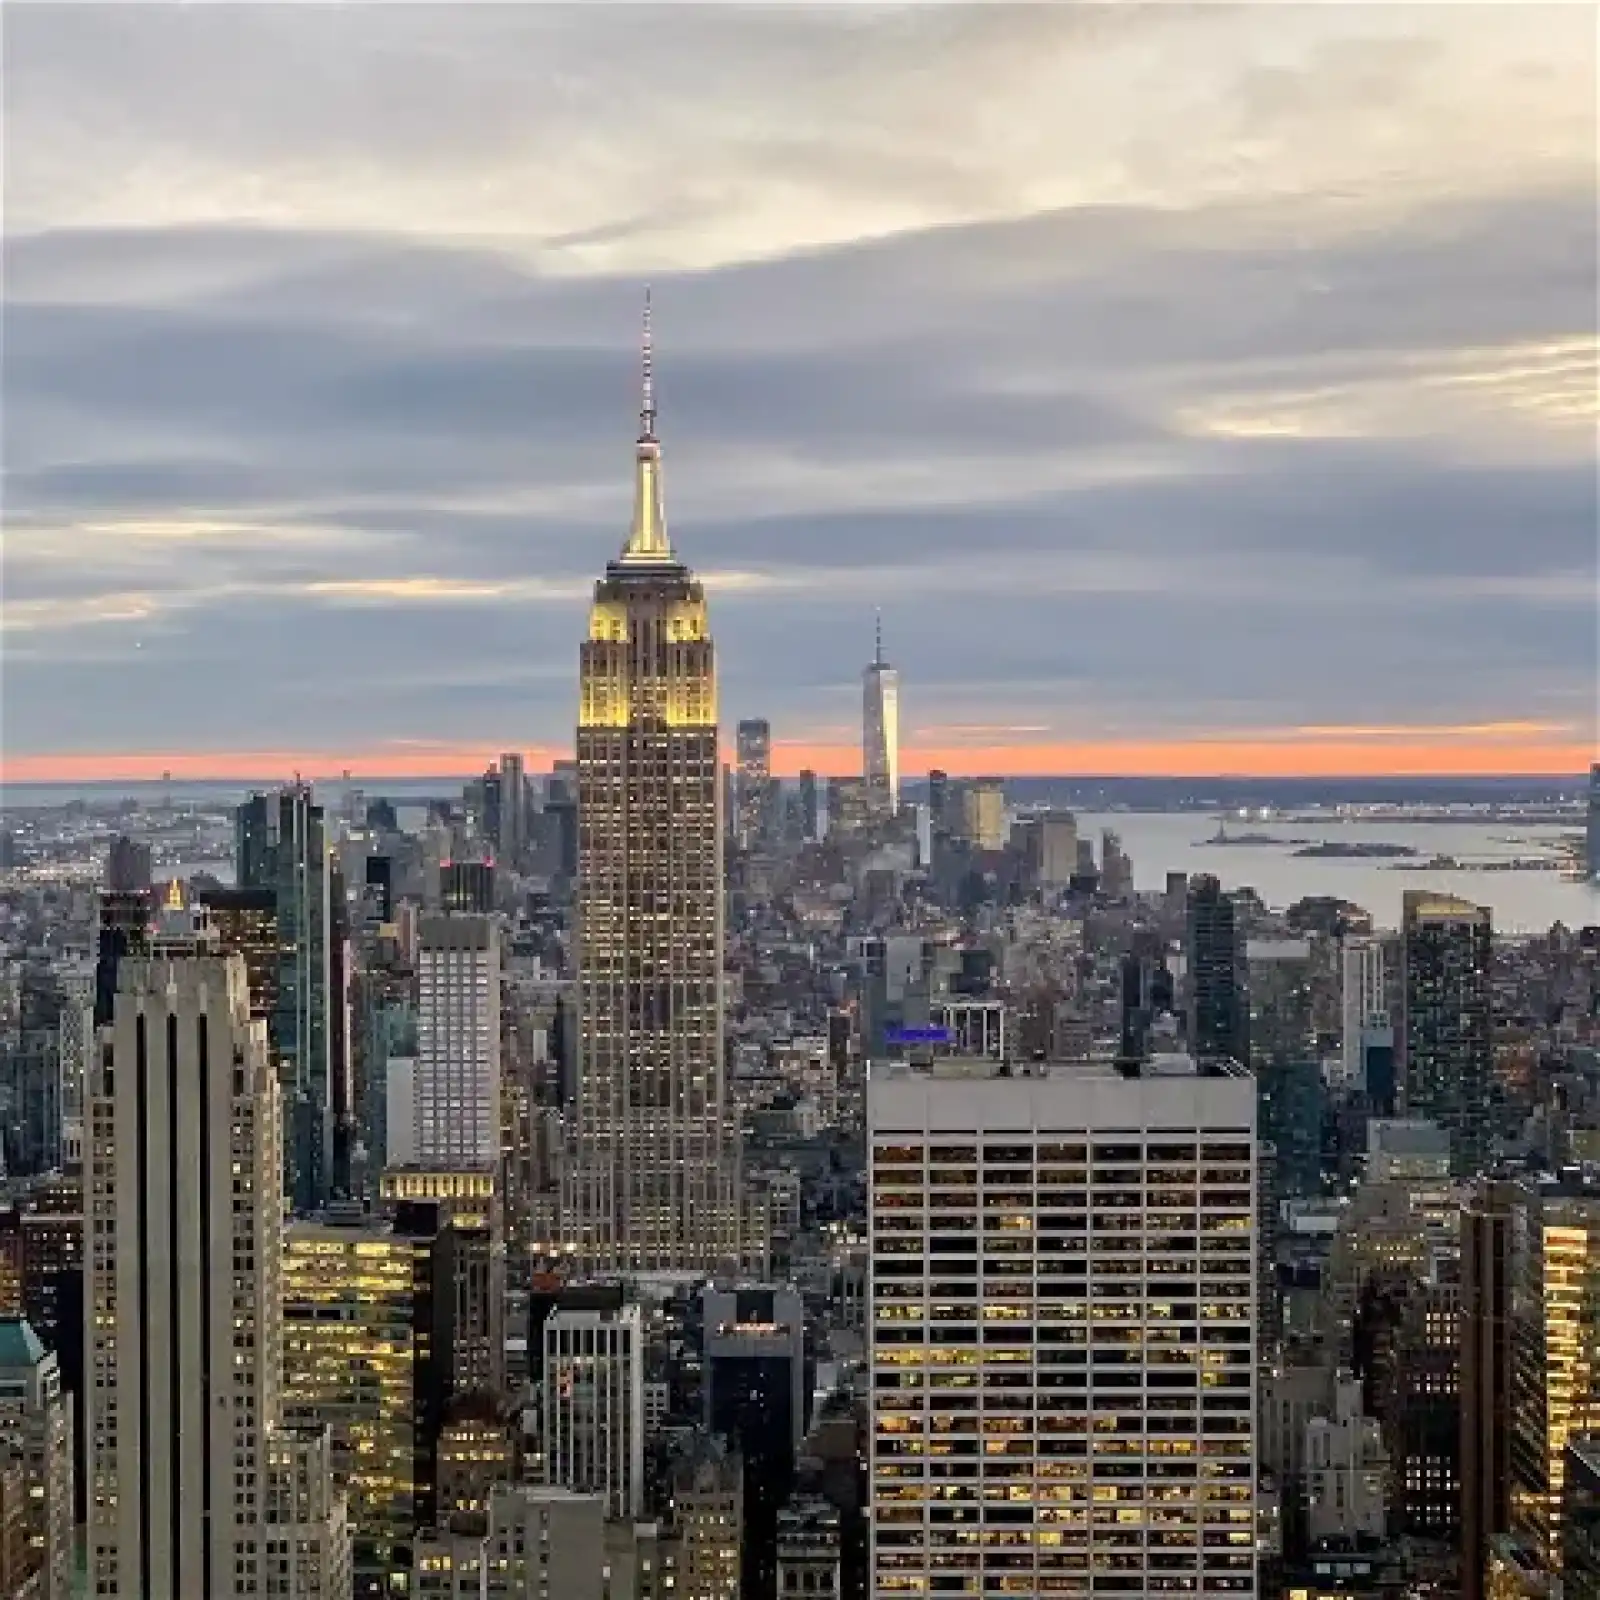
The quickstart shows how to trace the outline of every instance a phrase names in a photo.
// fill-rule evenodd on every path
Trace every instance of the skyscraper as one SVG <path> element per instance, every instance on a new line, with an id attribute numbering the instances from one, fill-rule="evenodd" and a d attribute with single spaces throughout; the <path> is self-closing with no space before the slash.
<path id="1" fill-rule="evenodd" d="M 395 1223 L 296 1221 L 286 1231 L 284 1265 L 284 1419 L 294 1426 L 326 1426 L 332 1434 L 334 1472 L 347 1484 L 359 1595 L 388 1591 L 388 1576 L 399 1564 L 394 1547 L 406 1543 L 437 1514 L 437 1444 L 452 1383 L 453 1300 L 446 1270 L 446 1240 L 436 1207 L 408 1207 Z"/>
<path id="2" fill-rule="evenodd" d="M 527 846 L 528 796 L 524 757 L 516 753 L 504 753 L 500 759 L 500 798 L 498 822 L 498 851 L 508 868 L 519 864 Z"/>
<path id="3" fill-rule="evenodd" d="M 867 1592 L 876 1599 L 902 1593 L 1085 1594 L 1090 1571 L 1115 1594 L 1223 1592 L 1246 1597 L 1256 1594 L 1254 1454 L 1255 1089 L 1246 1073 L 1201 1077 L 1189 1057 L 1156 1058 L 1142 1077 L 1127 1079 L 1108 1065 L 1018 1077 L 989 1062 L 963 1076 L 892 1067 L 869 1082 L 867 1107 L 872 1251 L 871 1573 Z"/>
<path id="4" fill-rule="evenodd" d="M 869 817 L 875 820 L 896 815 L 899 804 L 899 674 L 883 657 L 881 615 L 876 626 L 874 658 L 863 673 L 863 772 Z"/>
<path id="5" fill-rule="evenodd" d="M 802 769 L 798 778 L 803 837 L 807 841 L 817 841 L 820 837 L 819 823 L 820 819 L 817 773 L 810 769 Z"/>
<path id="6" fill-rule="evenodd" d="M 580 712 L 577 732 L 579 847 L 576 923 L 579 1014 L 578 1158 L 567 1189 L 568 1232 L 580 1261 L 598 1269 L 706 1268 L 739 1254 L 737 1159 L 725 1105 L 723 1068 L 723 855 L 715 664 L 703 587 L 671 550 L 663 510 L 646 301 L 643 390 L 632 526 L 623 550 L 596 585 L 587 639 L 580 648 Z"/>
<path id="7" fill-rule="evenodd" d="M 763 719 L 748 719 L 738 722 L 736 736 L 736 794 L 738 843 L 746 849 L 762 842 L 768 826 L 771 785 L 771 731 L 769 722 Z"/>
<path id="8" fill-rule="evenodd" d="M 423 1167 L 461 1168 L 494 1167 L 499 1160 L 501 1069 L 500 1034 L 501 965 L 499 932 L 492 917 L 465 913 L 424 918 L 421 925 L 419 951 L 418 1054 L 414 1078 L 416 1162 Z"/>
<path id="9" fill-rule="evenodd" d="M 743 1471 L 741 1572 L 748 1590 L 764 1595 L 774 1592 L 778 1512 L 793 1488 L 796 1460 L 807 1424 L 803 1303 L 798 1292 L 788 1288 L 748 1287 L 730 1290 L 708 1289 L 702 1292 L 705 1414 L 708 1431 L 722 1436 L 739 1455 Z"/>
<path id="10" fill-rule="evenodd" d="M 1375 937 L 1355 935 L 1344 939 L 1340 954 L 1341 990 L 1341 1039 L 1340 1080 L 1345 1090 L 1367 1094 L 1379 1085 L 1368 1086 L 1366 1069 L 1369 1040 L 1375 1035 L 1393 1042 L 1387 1006 L 1383 943 Z"/>
<path id="11" fill-rule="evenodd" d="M 1591 766 L 1588 792 L 1586 822 L 1586 861 L 1588 873 L 1591 879 L 1600 880 L 1600 761 Z"/>
<path id="12" fill-rule="evenodd" d="M 279 983 L 269 1032 L 283 1086 L 287 1133 L 286 1188 L 297 1210 L 313 1211 L 329 1199 L 333 1177 L 333 1131 L 336 1108 L 336 1091 L 345 1076 L 334 1058 L 335 923 L 333 881 L 322 806 L 315 804 L 310 786 L 299 782 L 271 794 L 255 793 L 236 812 L 236 878 L 240 888 L 271 889 L 277 895 L 277 925 L 281 946 Z"/>
<path id="13" fill-rule="evenodd" d="M 1470 1178 L 1484 1170 L 1488 1154 L 1493 1070 L 1491 965 L 1492 933 L 1490 909 L 1452 896 L 1426 891 L 1406 891 L 1403 898 L 1403 1085 L 1407 1115 L 1430 1118 L 1451 1135 L 1453 1171 Z"/>
<path id="14" fill-rule="evenodd" d="M 605 1494 L 610 1517 L 639 1517 L 644 1506 L 644 1330 L 640 1305 L 626 1302 L 619 1288 L 598 1287 L 569 1290 L 543 1325 L 544 1421 L 546 1482 L 570 1489 Z"/>
<path id="15" fill-rule="evenodd" d="M 1187 906 L 1187 936 L 1189 1049 L 1201 1060 L 1229 1057 L 1241 1061 L 1247 1060 L 1247 1029 L 1243 977 L 1243 950 L 1232 897 L 1225 893 L 1216 877 L 1200 873 L 1190 883 Z"/>
<path id="16" fill-rule="evenodd" d="M 89 1561 L 94 1594 L 148 1600 L 274 1592 L 269 1577 L 269 1452 L 280 1420 L 282 1223 L 279 1089 L 261 1022 L 252 1020 L 244 959 L 221 955 L 182 909 L 171 908 L 154 934 L 150 955 L 123 961 L 110 1042 L 91 1074 L 88 1203 L 93 1218 L 86 1311 Z"/>

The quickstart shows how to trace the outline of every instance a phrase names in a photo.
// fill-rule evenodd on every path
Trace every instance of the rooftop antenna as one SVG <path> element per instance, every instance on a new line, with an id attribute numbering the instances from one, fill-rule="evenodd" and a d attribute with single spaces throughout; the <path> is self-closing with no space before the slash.
<path id="1" fill-rule="evenodd" d="M 874 666 L 884 666 L 881 608 L 875 608 L 875 647 Z"/>
<path id="2" fill-rule="evenodd" d="M 653 344 L 651 310 L 651 290 L 647 284 L 644 296 L 641 357 L 642 379 L 641 438 L 646 440 L 653 439 L 656 413 L 655 408 L 653 384 Z"/>

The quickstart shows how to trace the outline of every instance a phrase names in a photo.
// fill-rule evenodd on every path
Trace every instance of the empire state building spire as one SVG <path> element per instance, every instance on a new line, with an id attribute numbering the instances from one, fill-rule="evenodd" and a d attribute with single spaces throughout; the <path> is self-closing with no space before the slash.
<path id="1" fill-rule="evenodd" d="M 660 467 L 660 445 L 654 434 L 656 417 L 653 369 L 653 344 L 650 291 L 645 292 L 641 352 L 642 391 L 639 436 L 637 442 L 634 510 L 629 536 L 620 560 L 627 565 L 671 565 L 675 560 L 668 537 L 662 502 Z"/>
<path id="2" fill-rule="evenodd" d="M 724 863 L 715 653 L 703 586 L 670 549 L 660 508 L 651 347 L 647 300 L 635 518 L 628 544 L 597 585 L 579 660 L 578 773 L 578 861 L 575 914 L 579 1072 L 573 1157 L 563 1177 L 562 1230 L 575 1264 L 583 1271 L 710 1273 L 741 1260 L 745 1247 L 737 1122 L 729 1113 L 724 1072 Z"/>

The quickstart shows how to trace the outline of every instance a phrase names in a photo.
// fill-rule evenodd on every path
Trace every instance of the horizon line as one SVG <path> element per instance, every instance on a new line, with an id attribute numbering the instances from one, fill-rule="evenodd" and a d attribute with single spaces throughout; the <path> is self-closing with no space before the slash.
<path id="1" fill-rule="evenodd" d="M 1075 772 L 1012 770 L 987 767 L 965 771 L 934 769 L 954 781 L 1051 781 L 1067 783 L 1248 782 L 1394 783 L 1401 782 L 1567 782 L 1588 780 L 1586 770 L 1497 769 L 1350 771 L 1095 771 Z M 351 769 L 243 773 L 208 773 L 10 778 L 0 775 L 0 796 L 7 788 L 60 789 L 175 786 L 279 787 L 295 781 L 310 783 L 471 783 L 484 775 L 473 771 L 366 771 Z M 861 773 L 804 768 L 772 774 L 791 781 L 808 771 L 820 779 L 859 778 Z M 930 773 L 901 778 L 901 789 L 929 785 Z M 553 769 L 529 769 L 532 775 Z M 723 763 L 732 772 L 734 763 Z"/>
<path id="2" fill-rule="evenodd" d="M 1306 730 L 1288 738 L 1259 732 L 1213 737 L 1078 740 L 926 738 L 901 746 L 900 771 L 908 778 L 937 770 L 954 777 L 1190 780 L 1433 780 L 1582 778 L 1596 760 L 1595 746 L 1588 739 L 1527 737 L 1520 725 L 1486 724 L 1455 728 Z M 281 783 L 295 776 L 332 781 L 350 772 L 352 781 L 462 781 L 480 775 L 507 753 L 519 755 L 529 770 L 548 770 L 573 754 L 565 743 L 396 739 L 371 742 L 344 752 L 267 746 L 221 750 L 43 752 L 0 759 L 0 786 L 186 782 L 244 785 Z M 861 747 L 852 740 L 814 738 L 773 741 L 773 775 L 791 777 L 806 769 L 826 778 L 861 775 Z M 721 752 L 730 768 L 734 751 L 730 741 Z M 1521 736 L 1494 737 L 1503 728 Z"/>

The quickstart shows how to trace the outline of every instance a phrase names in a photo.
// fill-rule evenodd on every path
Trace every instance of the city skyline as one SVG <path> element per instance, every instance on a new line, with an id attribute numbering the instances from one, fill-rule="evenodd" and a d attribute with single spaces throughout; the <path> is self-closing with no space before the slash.
<path id="1" fill-rule="evenodd" d="M 611 466 L 627 423 L 633 297 L 652 281 L 669 365 L 679 518 L 718 614 L 728 718 L 772 721 L 775 770 L 857 771 L 860 640 L 880 606 L 905 680 L 904 770 L 1145 775 L 1580 772 L 1593 755 L 1594 33 L 1562 8 L 1305 8 L 1203 13 L 991 8 L 851 12 L 229 11 L 21 7 L 6 11 L 8 496 L 4 780 L 456 774 L 507 748 L 566 755 L 588 577 L 626 511 Z M 1025 115 L 1011 132 L 940 90 L 978 61 Z M 647 60 L 664 106 L 614 118 L 615 91 Z M 307 114 L 281 117 L 287 81 Z"/>

